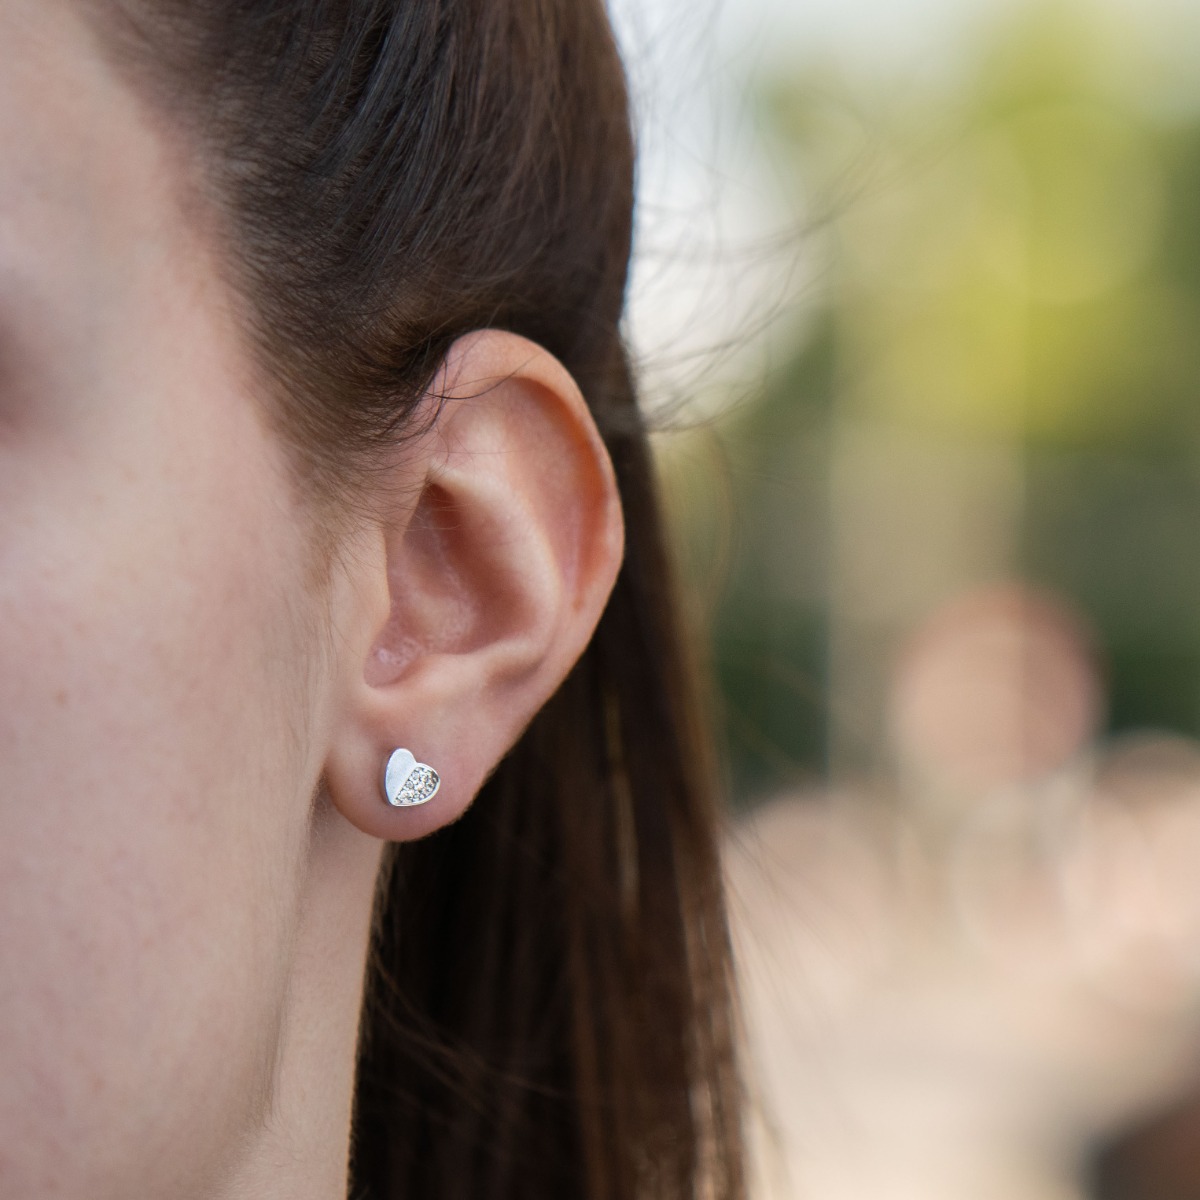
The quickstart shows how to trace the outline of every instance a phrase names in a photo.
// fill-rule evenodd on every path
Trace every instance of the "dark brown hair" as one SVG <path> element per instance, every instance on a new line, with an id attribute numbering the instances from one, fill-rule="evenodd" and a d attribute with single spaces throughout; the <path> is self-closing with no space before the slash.
<path id="1" fill-rule="evenodd" d="M 476 327 L 499 326 L 538 341 L 566 364 L 587 397 L 615 464 L 627 522 L 627 558 L 594 639 L 573 672 L 498 768 L 463 820 L 423 842 L 393 847 L 381 876 L 362 1030 L 352 1164 L 352 1195 L 377 1200 L 729 1200 L 742 1194 L 728 948 L 719 877 L 713 778 L 684 660 L 648 446 L 619 329 L 631 239 L 633 152 L 623 75 L 601 0 L 104 0 L 102 25 L 125 62 L 197 147 L 247 321 L 278 392 L 278 418 L 313 493 L 345 498 L 369 478 L 373 454 L 396 441 L 454 339 Z"/>

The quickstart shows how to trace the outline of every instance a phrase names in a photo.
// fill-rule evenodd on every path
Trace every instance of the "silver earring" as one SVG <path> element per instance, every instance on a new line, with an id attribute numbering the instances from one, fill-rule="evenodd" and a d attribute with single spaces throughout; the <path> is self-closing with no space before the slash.
<path id="1" fill-rule="evenodd" d="M 440 786 L 440 775 L 428 765 L 418 762 L 408 749 L 398 748 L 392 753 L 387 762 L 384 779 L 384 793 L 388 803 L 396 807 L 416 806 L 425 803 L 434 797 Z"/>

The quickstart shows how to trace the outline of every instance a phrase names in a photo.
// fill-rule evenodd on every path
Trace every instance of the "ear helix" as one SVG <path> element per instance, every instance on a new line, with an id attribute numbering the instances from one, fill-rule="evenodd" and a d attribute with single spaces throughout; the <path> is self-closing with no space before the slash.
<path id="1" fill-rule="evenodd" d="M 421 805 L 433 798 L 440 786 L 440 776 L 432 767 L 417 761 L 409 750 L 399 747 L 389 756 L 384 775 L 384 796 L 388 803 L 395 807 L 407 807 Z"/>

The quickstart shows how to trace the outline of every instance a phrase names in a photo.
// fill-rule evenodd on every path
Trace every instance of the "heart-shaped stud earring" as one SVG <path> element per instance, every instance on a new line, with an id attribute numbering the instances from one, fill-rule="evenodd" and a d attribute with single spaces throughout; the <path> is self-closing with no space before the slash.
<path id="1" fill-rule="evenodd" d="M 426 803 L 436 794 L 440 785 L 440 776 L 432 767 L 418 762 L 408 749 L 399 748 L 392 753 L 387 763 L 384 779 L 384 793 L 388 803 L 396 807 L 414 806 Z"/>

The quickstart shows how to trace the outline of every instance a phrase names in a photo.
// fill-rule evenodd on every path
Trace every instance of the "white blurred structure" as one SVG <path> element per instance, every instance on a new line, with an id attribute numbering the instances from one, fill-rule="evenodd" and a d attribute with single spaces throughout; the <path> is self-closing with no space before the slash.
<path id="1" fill-rule="evenodd" d="M 1186 739 L 1146 736 L 1099 748 L 1092 741 L 1100 712 L 1099 684 L 1083 632 L 1065 607 L 1011 586 L 968 595 L 936 615 L 913 637 L 892 690 L 897 752 L 912 777 L 863 791 L 784 799 L 760 811 L 740 829 L 727 854 L 736 946 L 748 1037 L 755 1200 L 1083 1200 L 1085 1155 L 1096 1140 L 1171 1103 L 1200 1080 L 1200 746 Z"/>

